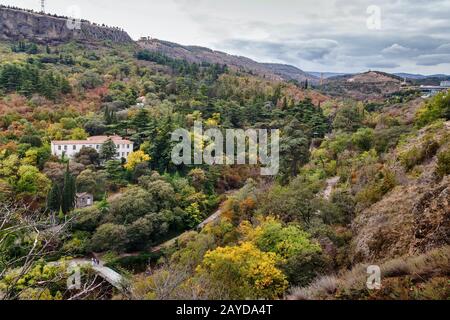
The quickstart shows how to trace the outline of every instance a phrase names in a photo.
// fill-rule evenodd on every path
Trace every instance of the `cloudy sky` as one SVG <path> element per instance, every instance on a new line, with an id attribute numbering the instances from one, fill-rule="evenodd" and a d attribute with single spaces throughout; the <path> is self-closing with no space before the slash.
<path id="1" fill-rule="evenodd" d="M 194 44 L 249 57 L 262 62 L 288 63 L 307 71 L 356 72 L 365 71 L 369 69 L 390 72 L 404 72 L 430 74 L 441 73 L 450 74 L 450 0 L 250 0 L 55 0 L 46 0 L 47 12 L 74 16 L 78 11 L 84 19 L 122 27 L 134 38 L 149 36 L 183 44 Z M 40 0 L 0 0 L 0 3 L 39 10 Z"/>

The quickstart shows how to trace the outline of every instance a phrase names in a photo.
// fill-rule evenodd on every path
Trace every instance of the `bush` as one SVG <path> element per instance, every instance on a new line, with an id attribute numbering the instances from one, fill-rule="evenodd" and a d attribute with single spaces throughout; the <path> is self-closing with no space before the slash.
<path id="1" fill-rule="evenodd" d="M 423 127 L 439 119 L 445 119 L 450 120 L 450 95 L 448 91 L 444 92 L 438 94 L 432 99 L 426 103 L 424 107 L 419 110 L 416 116 L 416 123 L 419 127 Z"/>
<path id="2" fill-rule="evenodd" d="M 97 230 L 92 239 L 90 246 L 92 250 L 101 252 L 104 251 L 111 250 L 119 252 L 122 251 L 126 244 L 127 239 L 126 230 L 124 226 L 108 223 L 100 226 Z"/>
<path id="3" fill-rule="evenodd" d="M 220 295 L 220 298 L 237 299 L 274 299 L 280 297 L 284 292 L 288 284 L 284 275 L 277 267 L 277 257 L 275 253 L 269 252 L 263 252 L 251 243 L 245 242 L 240 245 L 233 247 L 220 247 L 212 251 L 208 251 L 205 255 L 202 263 L 197 269 L 197 274 L 211 281 L 210 290 L 216 292 L 224 290 Z"/>
<path id="4" fill-rule="evenodd" d="M 74 230 L 77 230 L 90 232 L 94 232 L 99 225 L 101 221 L 102 217 L 102 213 L 98 208 L 94 207 L 87 207 L 89 208 L 80 209 L 75 211 L 74 214 L 76 217 L 72 225 Z"/>
<path id="5" fill-rule="evenodd" d="M 377 130 L 374 135 L 374 147 L 378 153 L 382 153 L 386 152 L 390 149 L 396 147 L 402 135 L 406 134 L 411 130 L 406 126 L 395 126 L 385 129 Z"/>
<path id="6" fill-rule="evenodd" d="M 353 105 L 349 106 L 345 106 L 339 109 L 337 113 L 333 122 L 333 128 L 336 130 L 340 130 L 348 132 L 353 132 L 360 128 L 364 119 L 364 107 L 359 105 Z"/>
<path id="7" fill-rule="evenodd" d="M 371 149 L 374 142 L 374 130 L 369 128 L 359 128 L 357 132 L 352 135 L 352 143 L 361 151 L 367 151 Z"/>
<path id="8" fill-rule="evenodd" d="M 450 174 L 450 148 L 445 149 L 447 150 L 441 151 L 438 155 L 438 161 L 437 172 L 440 177 Z"/>
<path id="9" fill-rule="evenodd" d="M 106 266 L 115 269 L 125 269 L 134 273 L 145 272 L 149 265 L 155 264 L 162 255 L 161 253 L 143 253 L 136 256 L 129 256 L 116 259 L 106 264 Z"/>
<path id="10" fill-rule="evenodd" d="M 404 152 L 399 155 L 399 159 L 402 164 L 408 171 L 412 169 L 417 165 L 428 159 L 432 158 L 436 153 L 440 146 L 438 142 L 433 139 L 426 139 L 421 145 L 412 147 L 412 148 Z"/>
<path id="11" fill-rule="evenodd" d="M 369 206 L 381 200 L 384 195 L 391 190 L 397 185 L 396 179 L 394 173 L 386 169 L 379 172 L 374 182 L 369 184 L 359 192 L 356 195 L 355 199 L 359 206 L 364 208 Z"/>
<path id="12" fill-rule="evenodd" d="M 78 81 L 79 86 L 80 86 L 85 89 L 93 89 L 103 84 L 103 80 L 101 76 L 98 73 L 90 71 L 85 71 L 87 72 L 83 73 Z"/>
<path id="13" fill-rule="evenodd" d="M 335 223 L 347 224 L 351 223 L 355 213 L 355 202 L 350 192 L 342 190 L 337 190 L 332 194 L 331 201 L 334 206 L 333 206 L 336 210 L 336 214 L 331 217 L 327 219 L 330 224 Z"/>

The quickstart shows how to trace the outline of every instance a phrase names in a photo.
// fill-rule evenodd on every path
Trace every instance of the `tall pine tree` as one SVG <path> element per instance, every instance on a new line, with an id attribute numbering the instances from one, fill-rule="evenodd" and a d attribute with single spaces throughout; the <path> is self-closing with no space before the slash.
<path id="1" fill-rule="evenodd" d="M 75 203 L 76 191 L 76 182 L 74 176 L 70 173 L 69 168 L 69 162 L 67 165 L 66 171 L 64 175 L 64 182 L 62 196 L 61 207 L 64 214 L 66 214 L 70 212 L 74 207 Z"/>

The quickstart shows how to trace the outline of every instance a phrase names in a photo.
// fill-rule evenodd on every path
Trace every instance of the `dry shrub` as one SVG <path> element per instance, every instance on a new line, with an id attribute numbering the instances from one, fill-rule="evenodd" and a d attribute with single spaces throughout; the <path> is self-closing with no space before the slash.
<path id="1" fill-rule="evenodd" d="M 296 287 L 291 290 L 288 299 L 291 300 L 309 300 L 326 299 L 337 291 L 338 287 L 338 279 L 333 276 L 325 276 L 316 280 L 307 287 L 303 288 Z"/>

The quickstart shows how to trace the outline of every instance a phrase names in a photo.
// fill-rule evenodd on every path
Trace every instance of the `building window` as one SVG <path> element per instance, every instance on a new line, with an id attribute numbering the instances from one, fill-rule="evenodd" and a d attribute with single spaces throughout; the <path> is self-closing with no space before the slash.
<path id="1" fill-rule="evenodd" d="M 73 150 L 76 150 L 76 145 L 73 145 Z"/>
<path id="2" fill-rule="evenodd" d="M 60 144 L 58 147 L 58 150 L 62 150 L 62 148 Z"/>
<path id="3" fill-rule="evenodd" d="M 67 151 L 67 145 L 65 145 L 64 148 L 65 151 Z"/>
<path id="4" fill-rule="evenodd" d="M 96 145 L 96 149 L 98 150 L 99 149 L 99 145 Z"/>
<path id="5" fill-rule="evenodd" d="M 130 145 L 128 143 L 127 148 L 128 149 L 130 149 Z"/>

